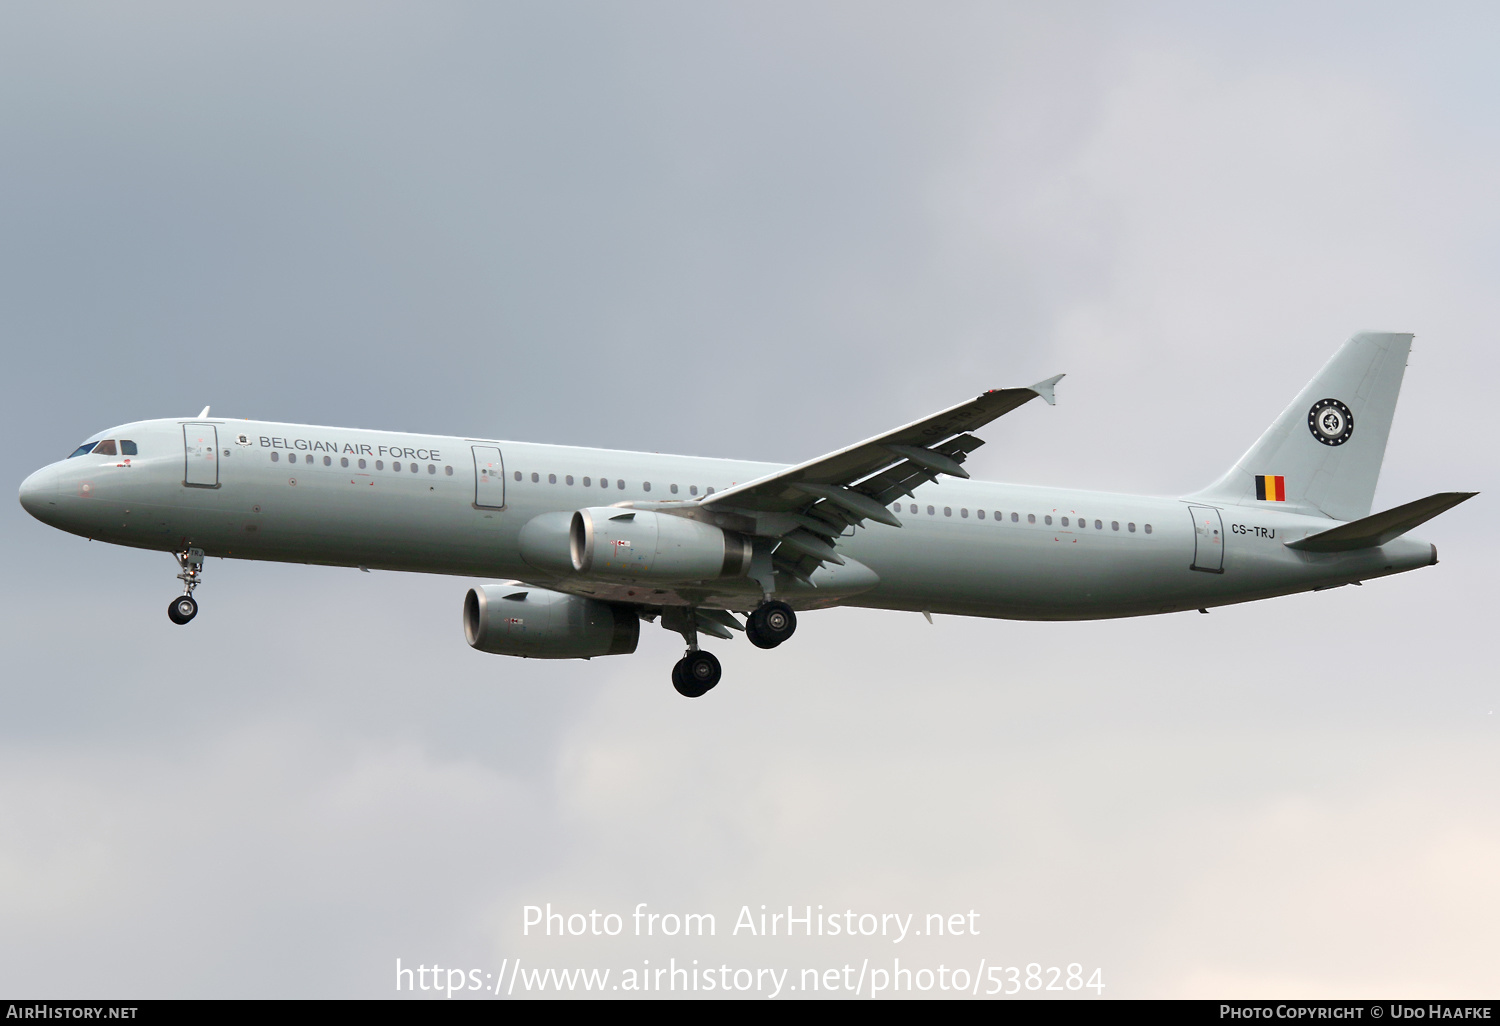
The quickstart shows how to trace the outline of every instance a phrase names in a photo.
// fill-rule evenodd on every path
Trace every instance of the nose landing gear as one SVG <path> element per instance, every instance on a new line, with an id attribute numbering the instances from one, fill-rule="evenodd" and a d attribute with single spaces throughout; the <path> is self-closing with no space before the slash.
<path id="1" fill-rule="evenodd" d="M 795 613 L 787 603 L 776 600 L 769 600 L 752 612 L 746 622 L 746 636 L 753 644 L 762 649 L 772 649 L 789 639 L 795 631 L 797 623 Z"/>
<path id="2" fill-rule="evenodd" d="M 202 570 L 205 554 L 202 549 L 190 548 L 174 554 L 182 571 L 177 576 L 184 584 L 184 593 L 169 604 L 168 615 L 172 622 L 179 625 L 185 625 L 197 615 L 198 605 L 192 594 L 201 581 Z"/>

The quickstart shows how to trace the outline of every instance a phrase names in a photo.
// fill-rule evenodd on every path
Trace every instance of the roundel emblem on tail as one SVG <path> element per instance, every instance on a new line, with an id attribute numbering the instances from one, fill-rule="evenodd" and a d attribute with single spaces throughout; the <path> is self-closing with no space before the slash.
<path id="1" fill-rule="evenodd" d="M 1308 424 L 1313 437 L 1322 444 L 1333 446 L 1341 445 L 1351 437 L 1354 425 L 1352 414 L 1347 406 L 1336 399 L 1326 398 L 1314 404 L 1309 411 Z"/>

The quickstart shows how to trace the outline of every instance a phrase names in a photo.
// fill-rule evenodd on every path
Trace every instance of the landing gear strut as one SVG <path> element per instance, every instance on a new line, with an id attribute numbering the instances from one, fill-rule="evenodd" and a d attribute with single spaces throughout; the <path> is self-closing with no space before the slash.
<path id="1" fill-rule="evenodd" d="M 752 644 L 762 649 L 772 649 L 789 639 L 796 630 L 796 615 L 787 603 L 777 600 L 768 600 L 751 613 L 747 619 L 745 632 Z"/>
<path id="2" fill-rule="evenodd" d="M 202 549 L 190 548 L 174 554 L 182 571 L 177 575 L 178 579 L 184 582 L 184 593 L 169 604 L 168 611 L 169 618 L 174 624 L 185 625 L 197 615 L 198 605 L 192 594 L 200 583 L 205 555 Z"/>
<path id="3" fill-rule="evenodd" d="M 662 611 L 662 626 L 681 634 L 687 644 L 687 653 L 674 665 L 671 676 L 674 687 L 683 697 L 696 698 L 705 694 L 720 682 L 722 670 L 719 660 L 711 653 L 698 649 L 699 622 L 696 610 L 690 608 L 670 607 Z M 724 634 L 728 633 L 723 626 L 715 628 Z"/>

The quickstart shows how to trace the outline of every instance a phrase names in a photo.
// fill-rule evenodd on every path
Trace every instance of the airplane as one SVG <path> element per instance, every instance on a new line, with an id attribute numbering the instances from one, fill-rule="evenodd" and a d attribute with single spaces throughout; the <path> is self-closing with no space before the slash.
<path id="1" fill-rule="evenodd" d="M 133 422 L 96 434 L 66 457 L 31 474 L 19 488 L 22 507 L 45 524 L 94 540 L 174 553 L 184 590 L 167 608 L 173 624 L 192 621 L 207 556 L 480 577 L 502 582 L 473 586 L 464 597 L 461 620 L 468 644 L 483 652 L 534 658 L 580 658 L 633 653 L 643 619 L 682 634 L 688 648 L 671 673 L 678 693 L 699 698 L 721 681 L 721 662 L 698 644 L 701 634 L 725 640 L 740 632 L 759 649 L 776 648 L 794 635 L 800 611 L 851 606 L 1025 620 L 1078 620 L 1172 613 L 1344 586 L 1437 563 L 1436 547 L 1407 532 L 1477 493 L 1441 492 L 1371 515 L 1373 496 L 1413 335 L 1363 332 L 1348 340 L 1237 463 L 1205 489 L 1177 498 L 973 481 L 961 465 L 983 442 L 972 432 L 1037 398 L 1054 405 L 1058 375 L 1028 387 L 998 389 L 838 451 L 793 466 L 600 449 L 241 420 L 200 416 Z"/>

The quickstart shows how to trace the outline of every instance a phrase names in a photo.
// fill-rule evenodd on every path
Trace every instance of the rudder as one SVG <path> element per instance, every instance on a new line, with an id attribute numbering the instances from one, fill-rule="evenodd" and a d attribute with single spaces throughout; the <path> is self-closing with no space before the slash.
<path id="1" fill-rule="evenodd" d="M 1248 451 L 1223 477 L 1190 499 L 1237 505 L 1267 505 L 1349 521 L 1369 516 L 1413 334 L 1365 332 L 1347 341 Z"/>

